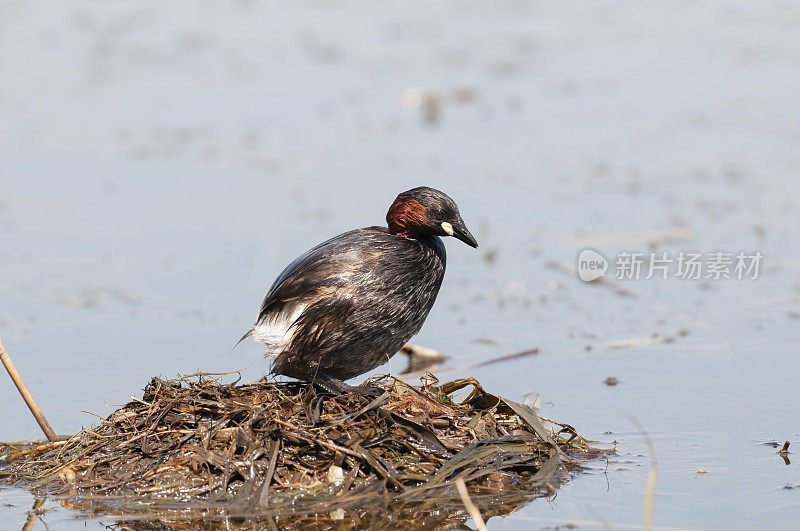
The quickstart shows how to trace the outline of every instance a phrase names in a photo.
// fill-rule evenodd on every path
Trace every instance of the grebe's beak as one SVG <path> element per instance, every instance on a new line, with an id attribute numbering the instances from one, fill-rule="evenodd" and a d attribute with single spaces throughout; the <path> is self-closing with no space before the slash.
<path id="1" fill-rule="evenodd" d="M 455 224 L 444 222 L 441 225 L 445 233 L 462 241 L 473 248 L 478 248 L 478 243 L 467 228 L 463 221 L 463 220 L 458 219 Z"/>

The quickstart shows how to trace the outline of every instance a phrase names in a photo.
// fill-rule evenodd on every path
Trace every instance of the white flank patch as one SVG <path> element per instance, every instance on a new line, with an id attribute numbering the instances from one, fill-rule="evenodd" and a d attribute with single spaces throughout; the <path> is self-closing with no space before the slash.
<path id="1" fill-rule="evenodd" d="M 268 346 L 268 355 L 277 354 L 285 348 L 291 341 L 296 330 L 295 322 L 305 309 L 306 305 L 302 304 L 298 304 L 292 308 L 291 314 L 286 311 L 273 315 L 269 319 L 256 323 L 253 328 L 251 336 L 255 339 Z"/>

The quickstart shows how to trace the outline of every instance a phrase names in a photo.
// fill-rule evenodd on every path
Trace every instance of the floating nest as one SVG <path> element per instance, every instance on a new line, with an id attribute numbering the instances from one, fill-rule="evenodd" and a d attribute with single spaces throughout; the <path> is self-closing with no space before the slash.
<path id="1" fill-rule="evenodd" d="M 465 502 L 474 504 L 485 518 L 509 513 L 534 498 L 551 495 L 568 476 L 567 471 L 608 452 L 591 447 L 571 426 L 538 417 L 531 407 L 486 392 L 474 377 L 441 384 L 430 374 L 416 387 L 391 377 L 372 379 L 369 384 L 380 389 L 378 397 L 352 394 L 333 396 L 301 383 L 262 381 L 247 385 L 224 384 L 211 375 L 199 374 L 172 380 L 152 378 L 140 400 L 134 399 L 96 426 L 59 441 L 26 445 L 0 443 L 0 484 L 26 488 L 38 497 L 56 498 L 67 508 L 114 519 L 119 529 L 155 529 L 214 528 L 268 522 L 270 526 L 340 528 L 386 525 L 437 528 L 459 527 L 468 517 Z M 456 485 L 463 479 L 469 498 L 459 494 Z"/>

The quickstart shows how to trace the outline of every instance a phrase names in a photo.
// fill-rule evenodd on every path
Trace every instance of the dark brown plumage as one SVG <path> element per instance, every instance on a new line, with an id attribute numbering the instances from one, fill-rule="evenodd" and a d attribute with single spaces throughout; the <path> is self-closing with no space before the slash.
<path id="1" fill-rule="evenodd" d="M 435 301 L 444 276 L 446 253 L 439 236 L 452 235 L 477 248 L 477 243 L 467 229 L 453 200 L 440 191 L 421 186 L 400 194 L 390 208 L 387 218 L 388 227 L 371 227 L 349 231 L 320 244 L 293 261 L 278 277 L 265 297 L 257 321 L 248 334 L 268 345 L 268 355 L 275 356 L 271 372 L 305 380 L 313 380 L 320 376 L 348 379 L 364 373 L 384 363 L 420 330 Z"/>

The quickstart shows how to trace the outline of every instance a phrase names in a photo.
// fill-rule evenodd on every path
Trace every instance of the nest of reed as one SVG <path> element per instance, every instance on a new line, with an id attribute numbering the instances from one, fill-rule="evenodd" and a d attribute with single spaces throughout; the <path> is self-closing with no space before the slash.
<path id="1" fill-rule="evenodd" d="M 407 521 L 418 527 L 451 527 L 467 520 L 463 499 L 455 490 L 455 481 L 464 480 L 471 500 L 485 516 L 507 513 L 536 497 L 550 495 L 566 477 L 565 471 L 606 452 L 592 447 L 570 426 L 541 418 L 528 406 L 488 393 L 473 377 L 442 384 L 429 374 L 419 387 L 387 376 L 369 382 L 383 391 L 378 397 L 353 394 L 334 396 L 302 383 L 262 381 L 247 385 L 224 384 L 211 375 L 199 374 L 172 380 L 152 378 L 141 399 L 134 399 L 96 426 L 59 441 L 26 445 L 0 444 L 0 485 L 18 485 L 41 497 L 54 497 L 70 508 L 94 514 L 113 514 L 125 529 L 147 529 L 154 517 L 176 529 L 201 513 L 207 523 L 219 518 L 250 521 L 259 515 L 282 527 L 307 524 L 311 514 L 317 526 L 322 512 L 335 528 L 346 518 L 359 527 Z"/>

